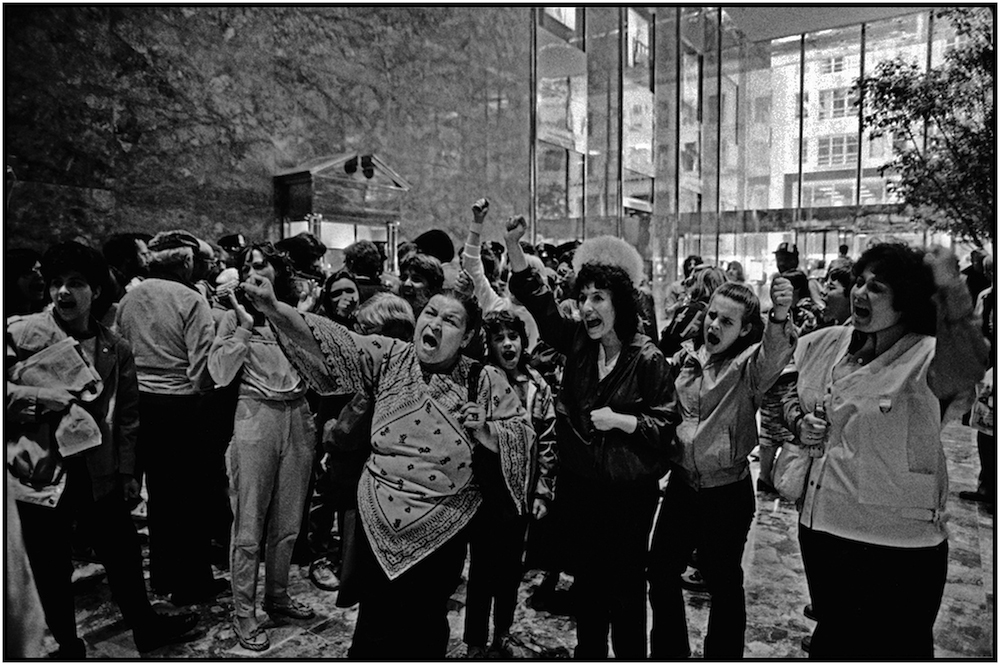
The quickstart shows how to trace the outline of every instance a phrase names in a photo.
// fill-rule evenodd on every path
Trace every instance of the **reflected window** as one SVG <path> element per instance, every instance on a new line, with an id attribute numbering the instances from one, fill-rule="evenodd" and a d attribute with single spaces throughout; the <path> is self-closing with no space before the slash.
<path id="1" fill-rule="evenodd" d="M 821 90 L 819 94 L 819 120 L 827 120 L 837 118 L 842 118 L 851 115 L 851 109 L 857 99 L 852 93 L 849 87 L 835 89 Z"/>
<path id="2" fill-rule="evenodd" d="M 858 135 L 840 135 L 817 138 L 817 148 L 816 161 L 818 166 L 838 166 L 856 163 L 859 147 Z"/>
<path id="3" fill-rule="evenodd" d="M 832 56 L 819 61 L 818 65 L 820 74 L 830 74 L 844 71 L 846 64 L 844 56 Z"/>

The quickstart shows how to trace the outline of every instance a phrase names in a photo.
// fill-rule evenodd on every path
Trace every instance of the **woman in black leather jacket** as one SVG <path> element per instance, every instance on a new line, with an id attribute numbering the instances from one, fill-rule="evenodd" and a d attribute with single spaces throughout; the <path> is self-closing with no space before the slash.
<path id="1" fill-rule="evenodd" d="M 672 394 L 672 377 L 664 358 L 650 338 L 639 332 L 637 287 L 643 265 L 636 251 L 618 238 L 604 237 L 586 241 L 577 251 L 574 261 L 577 274 L 576 291 L 582 321 L 563 317 L 549 288 L 528 269 L 518 241 L 526 229 L 522 216 L 508 221 L 506 239 L 512 273 L 510 291 L 527 307 L 538 324 L 541 338 L 567 357 L 561 391 L 556 403 L 557 450 L 560 458 L 559 502 L 565 518 L 568 567 L 575 572 L 577 639 L 575 657 L 590 660 L 607 658 L 609 628 L 616 657 L 635 661 L 646 657 L 646 567 L 647 541 L 657 501 L 657 480 L 663 471 L 664 442 L 668 440 L 666 406 Z"/>

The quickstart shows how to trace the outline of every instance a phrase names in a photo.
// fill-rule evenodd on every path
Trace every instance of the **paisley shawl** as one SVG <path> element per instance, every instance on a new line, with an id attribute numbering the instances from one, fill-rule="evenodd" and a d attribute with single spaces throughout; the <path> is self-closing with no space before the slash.
<path id="1" fill-rule="evenodd" d="M 426 381 L 412 344 L 385 337 L 358 335 L 325 318 L 306 313 L 305 320 L 322 353 L 321 359 L 294 345 L 280 332 L 279 339 L 293 365 L 315 391 L 325 395 L 364 391 L 373 396 L 372 451 L 358 487 L 359 515 L 377 561 L 390 580 L 395 579 L 457 534 L 469 523 L 483 500 L 472 473 L 472 448 L 477 444 L 457 420 L 458 413 L 468 399 L 468 381 L 472 361 L 462 356 L 449 374 L 431 374 Z M 481 374 L 478 388 L 479 402 L 486 410 L 486 425 L 498 440 L 501 465 L 513 501 L 522 512 L 527 504 L 527 480 L 534 432 L 517 396 L 500 370 L 488 366 Z"/>

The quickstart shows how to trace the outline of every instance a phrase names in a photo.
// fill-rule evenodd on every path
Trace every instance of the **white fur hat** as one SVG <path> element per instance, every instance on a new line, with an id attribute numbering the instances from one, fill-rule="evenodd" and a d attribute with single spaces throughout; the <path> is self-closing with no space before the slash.
<path id="1" fill-rule="evenodd" d="M 639 252 L 632 246 L 622 239 L 608 235 L 586 239 L 575 251 L 573 261 L 574 272 L 578 273 L 583 265 L 587 263 L 610 265 L 622 268 L 630 277 L 634 287 L 638 288 L 644 278 L 644 264 Z"/>

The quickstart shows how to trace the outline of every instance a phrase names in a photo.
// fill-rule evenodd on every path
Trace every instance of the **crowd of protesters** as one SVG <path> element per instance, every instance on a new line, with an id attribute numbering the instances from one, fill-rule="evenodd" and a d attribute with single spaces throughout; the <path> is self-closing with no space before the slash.
<path id="1" fill-rule="evenodd" d="M 932 630 L 945 581 L 947 472 L 939 434 L 945 422 L 968 411 L 992 361 L 993 280 L 961 274 L 951 251 L 876 243 L 854 262 L 842 252 L 824 273 L 800 270 L 796 246 L 783 242 L 774 253 L 779 270 L 755 290 L 738 261 L 714 267 L 692 254 L 657 315 L 638 250 L 608 235 L 558 246 L 527 244 L 523 216 L 497 226 L 502 243 L 483 243 L 490 202 L 474 203 L 464 249 L 437 229 L 399 246 L 399 275 L 387 271 L 383 248 L 363 239 L 346 248 L 341 269 L 323 267 L 328 248 L 308 232 L 272 243 L 231 234 L 212 242 L 182 230 L 116 235 L 98 250 L 76 242 L 6 252 L 8 555 L 23 553 L 30 565 L 7 567 L 23 584 L 7 601 L 24 610 L 14 627 L 25 656 L 38 603 L 63 660 L 86 657 L 74 611 L 71 560 L 81 528 L 107 572 L 112 594 L 142 653 L 189 637 L 199 618 L 189 607 L 232 593 L 232 629 L 243 648 L 263 653 L 271 644 L 258 614 L 258 565 L 264 562 L 263 612 L 306 621 L 317 611 L 289 594 L 289 570 L 296 563 L 342 607 L 359 605 L 350 657 L 381 660 L 445 658 L 448 603 L 469 560 L 464 638 L 469 658 L 515 656 L 514 609 L 526 563 L 546 571 L 533 606 L 547 608 L 561 571 L 571 575 L 578 658 L 673 659 L 691 656 L 682 587 L 699 586 L 712 596 L 704 656 L 740 659 L 747 619 L 741 562 L 759 492 L 795 500 L 800 511 L 799 538 L 817 628 L 809 647 L 813 658 L 933 658 Z M 994 504 L 991 392 L 988 415 L 975 412 L 984 474 L 972 500 Z M 149 536 L 149 592 L 143 579 L 142 550 L 131 512 L 145 496 Z M 154 612 L 148 592 L 168 598 L 178 611 Z M 750 457 L 761 459 L 756 488 L 751 484 Z"/>

